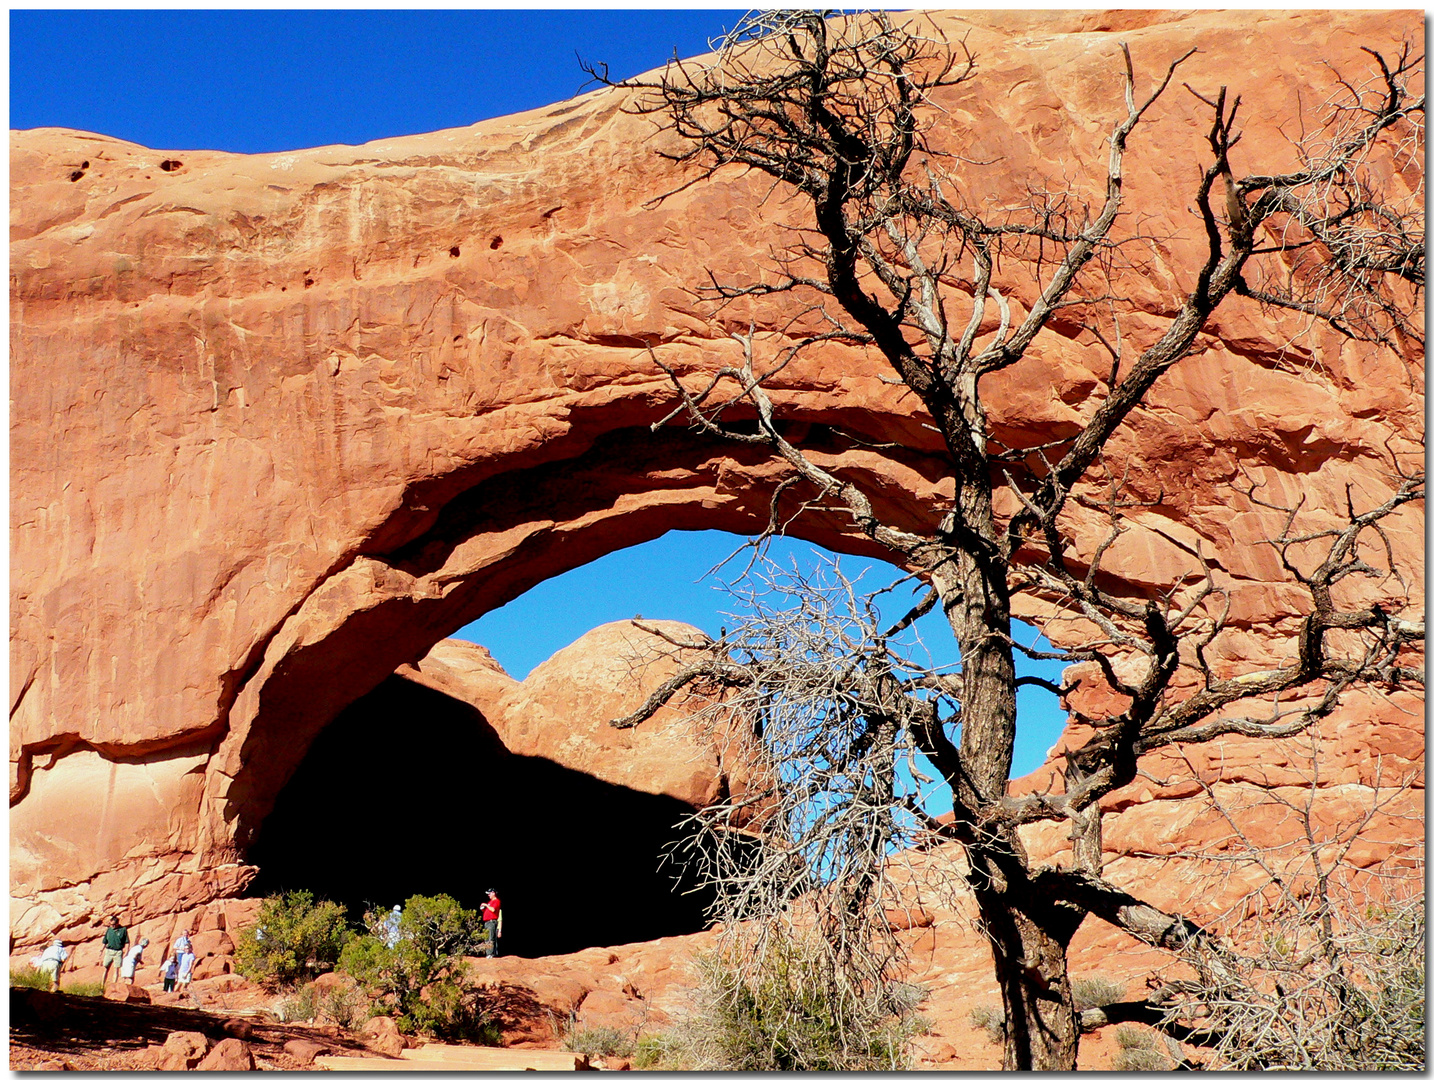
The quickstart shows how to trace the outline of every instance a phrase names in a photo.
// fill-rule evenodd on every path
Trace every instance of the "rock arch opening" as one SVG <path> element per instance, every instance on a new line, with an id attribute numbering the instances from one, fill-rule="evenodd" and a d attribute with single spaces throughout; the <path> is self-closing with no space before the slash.
<path id="1" fill-rule="evenodd" d="M 250 891 L 260 895 L 301 888 L 345 904 L 355 916 L 370 906 L 387 907 L 412 895 L 446 893 L 476 910 L 489 886 L 499 889 L 506 907 L 503 953 L 536 957 L 701 930 L 704 897 L 675 890 L 661 864 L 664 846 L 676 838 L 678 822 L 692 809 L 680 800 L 612 784 L 549 760 L 508 751 L 482 713 L 470 704 L 396 674 L 344 710 L 316 739 L 288 785 L 282 790 L 249 857 L 261 869 Z"/>
<path id="2" fill-rule="evenodd" d="M 251 893 L 303 888 L 345 903 L 353 913 L 443 891 L 476 908 L 488 886 L 499 888 L 509 912 L 505 951 L 531 957 L 701 930 L 708 896 L 674 888 L 676 867 L 663 856 L 696 804 L 720 790 L 726 778 L 655 744 L 617 746 L 632 739 L 605 726 L 643 696 L 631 678 L 633 638 L 644 638 L 624 620 L 643 609 L 645 619 L 679 617 L 714 635 L 735 599 L 701 576 L 737 549 L 743 537 L 712 530 L 672 534 L 617 551 L 541 583 L 458 633 L 469 641 L 445 640 L 416 665 L 405 665 L 345 709 L 318 734 L 279 795 L 246 859 L 260 868 Z M 868 559 L 846 557 L 847 571 L 873 574 L 873 589 L 898 577 L 896 570 Z M 780 540 L 775 558 L 811 562 L 827 554 L 814 544 Z M 513 679 L 481 646 L 491 646 L 520 679 Z M 944 627 L 927 626 L 952 650 Z"/>

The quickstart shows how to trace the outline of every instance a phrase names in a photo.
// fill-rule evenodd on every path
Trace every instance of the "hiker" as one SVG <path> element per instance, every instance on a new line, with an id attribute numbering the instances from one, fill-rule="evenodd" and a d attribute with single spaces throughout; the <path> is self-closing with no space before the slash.
<path id="1" fill-rule="evenodd" d="M 179 967 L 176 957 L 171 955 L 160 970 L 163 977 L 163 988 L 165 992 L 169 992 L 173 991 Z"/>
<path id="2" fill-rule="evenodd" d="M 488 934 L 489 949 L 488 956 L 497 957 L 498 940 L 501 936 L 502 928 L 501 902 L 495 890 L 490 888 L 485 891 L 488 898 L 482 909 L 485 930 Z"/>
<path id="3" fill-rule="evenodd" d="M 118 985 L 120 966 L 124 952 L 129 943 L 129 933 L 127 928 L 120 925 L 119 917 L 112 914 L 108 920 L 108 926 L 103 935 L 102 942 L 102 987 L 107 986 L 112 968 Z"/>
<path id="4" fill-rule="evenodd" d="M 149 944 L 149 938 L 141 938 L 141 940 L 128 951 L 121 963 L 120 976 L 128 981 L 130 985 L 134 985 L 137 968 L 143 964 L 142 957 L 143 951 Z"/>
<path id="5" fill-rule="evenodd" d="M 191 983 L 196 956 L 191 948 L 176 955 L 177 967 L 177 984 L 180 989 L 186 989 Z"/>
<path id="6" fill-rule="evenodd" d="M 384 919 L 384 935 L 387 946 L 392 949 L 397 946 L 400 935 L 401 905 L 395 905 L 390 914 Z"/>
<path id="7" fill-rule="evenodd" d="M 60 971 L 69 954 L 59 937 L 56 937 L 51 944 L 33 964 L 41 972 L 48 975 L 50 979 L 50 992 L 56 992 L 59 987 Z"/>
<path id="8" fill-rule="evenodd" d="M 174 940 L 169 953 L 177 958 L 181 957 L 186 953 L 192 953 L 192 947 L 187 929 L 184 929 L 179 932 L 179 936 Z"/>

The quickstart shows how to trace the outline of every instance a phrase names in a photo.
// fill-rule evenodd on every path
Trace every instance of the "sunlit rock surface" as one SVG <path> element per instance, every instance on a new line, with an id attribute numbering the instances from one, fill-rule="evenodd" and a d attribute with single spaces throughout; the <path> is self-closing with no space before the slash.
<path id="1" fill-rule="evenodd" d="M 619 690 L 576 691 L 545 666 L 527 691 L 465 647 L 435 643 L 536 582 L 672 528 L 760 529 L 779 470 L 763 457 L 677 429 L 649 433 L 673 398 L 648 349 L 685 374 L 737 359 L 732 329 L 786 327 L 793 311 L 774 303 L 713 319 L 691 294 L 709 272 L 738 277 L 766 255 L 789 206 L 735 172 L 653 201 L 681 184 L 648 120 L 623 113 L 625 93 L 608 90 L 521 115 L 404 139 L 256 156 L 154 149 L 58 128 L 11 133 L 11 943 L 27 947 L 58 931 L 89 941 L 115 905 L 162 937 L 182 913 L 223 911 L 255 875 L 249 848 L 317 735 L 402 665 L 417 683 L 458 686 L 502 738 L 602 782 L 689 802 L 706 796 L 720 765 L 684 762 L 660 733 L 619 737 L 595 716 Z M 1394 357 L 1232 302 L 1110 449 L 1137 498 L 1165 497 L 1161 509 L 1140 513 L 1105 561 L 1138 593 L 1167 580 L 1198 540 L 1230 588 L 1236 640 L 1216 661 L 1230 665 L 1285 657 L 1301 603 L 1266 544 L 1281 518 L 1233 491 L 1232 481 L 1259 480 L 1267 499 L 1339 513 L 1348 488 L 1371 504 L 1391 489 L 1391 451 L 1417 458 L 1423 433 L 1422 357 Z M 1287 167 L 1295 106 L 1322 100 L 1336 71 L 1363 77 L 1366 46 L 1390 52 L 1423 36 L 1417 12 L 946 13 L 936 22 L 976 52 L 983 77 L 945 93 L 935 142 L 971 161 L 1000 160 L 981 192 L 998 203 L 1045 184 L 1098 193 L 1107 130 L 1120 108 L 1118 42 L 1129 42 L 1143 86 L 1192 45 L 1180 80 L 1244 95 L 1241 169 Z M 774 393 L 797 441 L 824 465 L 865 481 L 884 513 L 927 521 L 950 489 L 923 417 L 872 356 L 832 346 L 786 368 Z M 1126 163 L 1129 218 L 1159 240 L 1150 258 L 1115 283 L 1132 301 L 1125 342 L 1136 349 L 1160 335 L 1201 240 L 1190 199 L 1207 121 L 1193 96 L 1170 91 L 1134 138 Z M 989 380 L 994 432 L 1009 445 L 1033 445 L 1070 430 L 1103 399 L 1109 357 L 1054 329 L 1022 363 Z M 1423 768 L 1423 720 L 1415 701 L 1354 699 L 1325 724 L 1324 798 Z M 1133 877 L 1152 851 L 1206 836 L 1194 788 L 1134 785 L 1106 837 L 1112 878 Z M 1301 787 L 1284 749 L 1233 745 L 1221 783 Z M 828 515 L 803 515 L 788 530 L 841 551 L 875 553 Z M 1394 554 L 1408 569 L 1422 566 L 1421 523 L 1409 514 L 1388 530 Z M 939 948 L 976 973 L 987 961 L 973 936 Z M 1076 521 L 1078 558 L 1093 553 L 1104 527 L 1096 513 Z M 1060 828 L 1041 826 L 1031 838 L 1037 851 L 1061 848 Z M 1018 313 L 1032 292 L 1011 284 Z M 1417 812 L 1402 839 L 1423 835 Z M 1407 576 L 1418 605 L 1423 573 Z"/>

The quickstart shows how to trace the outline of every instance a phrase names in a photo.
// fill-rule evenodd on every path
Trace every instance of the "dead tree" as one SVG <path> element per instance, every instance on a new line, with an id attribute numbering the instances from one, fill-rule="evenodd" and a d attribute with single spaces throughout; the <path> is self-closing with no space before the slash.
<path id="1" fill-rule="evenodd" d="M 1100 799 L 1133 780 L 1141 755 L 1159 747 L 1238 735 L 1279 738 L 1307 730 L 1353 686 L 1421 685 L 1422 620 L 1404 617 L 1404 582 L 1380 541 L 1385 521 L 1423 498 L 1423 475 L 1390 452 L 1390 491 L 1373 499 L 1351 492 L 1342 523 L 1313 530 L 1293 507 L 1275 549 L 1310 602 L 1287 659 L 1266 669 L 1230 673 L 1208 658 L 1225 626 L 1223 586 L 1197 550 L 1164 590 L 1143 600 L 1116 593 L 1102 563 L 1133 503 L 1104 459 L 1115 435 L 1163 374 L 1190 354 L 1213 311 L 1238 296 L 1301 313 L 1345 336 L 1417 348 L 1423 271 L 1422 188 L 1402 205 L 1385 198 L 1367 166 L 1373 160 L 1422 161 L 1421 56 L 1370 54 L 1374 79 L 1342 88 L 1303 142 L 1297 170 L 1237 175 L 1229 153 L 1239 141 L 1240 98 L 1222 88 L 1186 88 L 1207 111 L 1206 156 L 1192 185 L 1203 254 L 1158 341 L 1127 356 L 1111 283 L 1134 238 L 1122 217 L 1126 147 L 1190 54 L 1173 62 L 1143 89 L 1128 47 L 1113 58 L 1124 92 L 1089 204 L 1074 190 L 1037 192 L 1022 206 L 982 213 L 975 197 L 977 166 L 944 158 L 929 142 L 940 92 L 977 76 L 976 56 L 925 26 L 878 13 L 831 20 L 814 11 L 749 15 L 705 67 L 676 62 L 632 100 L 673 137 L 671 157 L 704 177 L 733 164 L 764 174 L 807 207 L 796 241 L 760 281 L 710 281 L 707 295 L 720 307 L 780 294 L 806 298 L 821 327 L 797 341 L 752 331 L 740 336 L 745 359 L 695 386 L 662 363 L 680 401 L 668 417 L 719 437 L 767 447 L 791 469 L 777 496 L 800 493 L 804 512 L 837 512 L 927 586 L 903 624 L 939 606 L 961 651 L 959 673 L 912 672 L 886 647 L 888 627 L 865 634 L 843 669 L 836 635 L 826 704 L 819 707 L 776 653 L 708 642 L 689 668 L 618 725 L 637 725 L 681 687 L 704 683 L 747 697 L 759 726 L 795 700 L 821 723 L 806 738 L 776 749 L 775 777 L 815 745 L 829 765 L 793 782 L 819 792 L 844 777 L 846 817 L 873 868 L 838 878 L 830 865 L 808 870 L 808 892 L 842 897 L 841 933 L 877 925 L 884 897 L 876 864 L 894 842 L 891 806 L 920 815 L 890 791 L 891 760 L 910 745 L 934 766 L 953 795 L 954 821 L 921 824 L 962 845 L 1005 1005 L 1006 1067 L 1073 1069 L 1080 1027 L 1067 974 L 1066 948 L 1081 920 L 1094 915 L 1162 948 L 1217 947 L 1201 927 L 1120 890 L 1100 877 Z M 955 488 L 948 513 L 919 527 L 885 520 L 860 485 L 826 470 L 784 436 L 769 389 L 797 352 L 823 340 L 859 345 L 878 353 L 931 417 Z M 1011 635 L 1013 594 L 1027 590 L 1087 632 L 1062 658 L 1094 664 L 1125 706 L 1068 758 L 1062 791 L 1008 795 L 1015 733 L 1018 646 Z M 1022 361 L 1055 319 L 1111 352 L 1104 394 L 1076 433 L 1044 447 L 1005 449 L 991 437 L 982 379 Z M 1017 827 L 1043 819 L 1073 823 L 1074 866 L 1033 865 Z M 1111 534 L 1092 557 L 1073 555 L 1072 514 L 1093 507 L 1108 516 Z M 1012 266 L 1027 276 L 1024 316 L 1009 302 Z M 1018 510 L 998 514 L 996 492 L 1004 485 Z M 787 520 L 774 500 L 774 529 Z"/>

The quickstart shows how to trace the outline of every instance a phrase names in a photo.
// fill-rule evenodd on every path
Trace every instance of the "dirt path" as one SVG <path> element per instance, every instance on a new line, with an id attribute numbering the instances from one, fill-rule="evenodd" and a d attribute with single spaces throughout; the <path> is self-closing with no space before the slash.
<path id="1" fill-rule="evenodd" d="M 174 1031 L 198 1031 L 213 1041 L 231 1037 L 224 1025 L 236 1018 L 234 1014 L 201 1009 L 127 1003 L 101 998 L 90 998 L 11 987 L 10 992 L 10 1070 L 23 1071 L 42 1069 L 109 1070 L 153 1070 L 156 1051 Z M 282 1050 L 285 1043 L 296 1038 L 324 1044 L 328 1053 L 366 1056 L 372 1053 L 357 1039 L 318 1028 L 264 1022 L 245 1016 L 249 1029 L 245 1040 L 260 1070 L 310 1070 Z"/>

